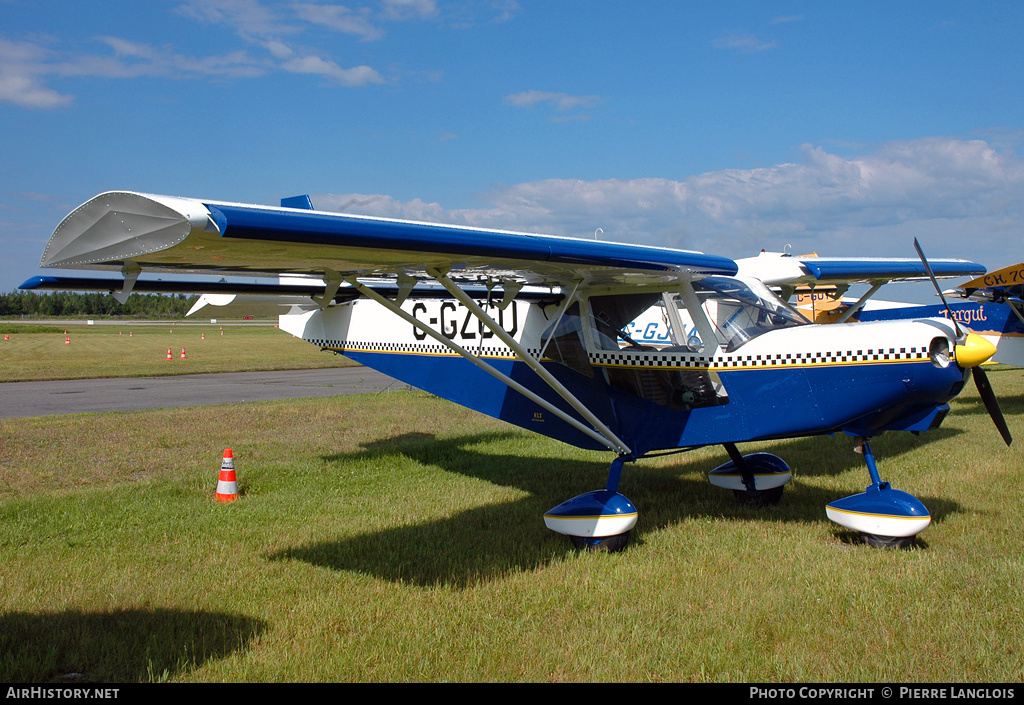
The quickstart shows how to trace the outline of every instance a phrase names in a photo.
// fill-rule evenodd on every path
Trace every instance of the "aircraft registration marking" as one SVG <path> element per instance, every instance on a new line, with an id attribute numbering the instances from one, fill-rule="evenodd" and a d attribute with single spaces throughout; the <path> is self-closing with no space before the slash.
<path id="1" fill-rule="evenodd" d="M 417 302 L 412 306 L 411 313 L 418 320 L 429 325 L 450 340 L 456 340 L 464 342 L 474 342 L 493 338 L 495 334 L 482 321 L 477 319 L 469 309 L 459 302 L 445 300 L 438 304 L 431 303 L 429 307 L 427 303 L 422 301 Z M 510 335 L 514 336 L 518 331 L 519 324 L 517 306 L 509 306 L 507 311 L 492 302 L 478 302 L 494 319 L 497 324 Z M 412 326 L 414 339 L 422 341 L 426 339 L 427 334 L 417 326 Z"/>
<path id="2" fill-rule="evenodd" d="M 961 285 L 957 288 L 964 289 L 1009 286 L 1024 284 L 1024 263 L 1021 263 L 1000 269 L 994 272 L 988 273 L 978 278 Z"/>

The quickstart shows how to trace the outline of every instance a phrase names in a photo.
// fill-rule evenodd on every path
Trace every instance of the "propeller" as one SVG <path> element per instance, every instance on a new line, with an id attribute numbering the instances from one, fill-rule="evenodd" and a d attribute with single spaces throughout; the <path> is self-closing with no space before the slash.
<path id="1" fill-rule="evenodd" d="M 974 333 L 964 334 L 950 308 L 921 247 L 915 237 L 914 245 L 925 269 L 937 292 L 957 333 L 957 346 L 964 352 L 971 351 L 969 355 L 957 354 L 957 360 L 961 367 L 970 367 L 974 382 L 987 411 L 1005 443 L 1009 446 L 1012 442 L 1012 437 L 1006 423 L 993 390 L 981 365 L 994 351 L 986 353 L 982 350 L 993 347 L 988 341 Z"/>

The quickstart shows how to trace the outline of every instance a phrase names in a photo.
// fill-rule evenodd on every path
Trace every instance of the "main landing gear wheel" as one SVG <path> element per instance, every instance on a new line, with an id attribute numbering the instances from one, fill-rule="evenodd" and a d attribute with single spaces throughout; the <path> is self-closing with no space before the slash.
<path id="1" fill-rule="evenodd" d="M 784 488 L 792 476 L 792 471 L 784 461 L 777 456 L 762 452 L 742 456 L 733 444 L 725 444 L 731 460 L 708 473 L 708 480 L 712 485 L 732 491 L 735 498 L 741 503 L 756 507 L 772 506 L 778 504 L 782 497 Z"/>
<path id="2" fill-rule="evenodd" d="M 733 489 L 734 497 L 740 502 L 748 506 L 757 507 L 773 506 L 778 504 L 781 500 L 785 486 L 780 486 L 773 488 L 751 492 L 747 490 Z"/>
<path id="3" fill-rule="evenodd" d="M 860 535 L 864 542 L 875 548 L 890 549 L 892 550 L 908 548 L 913 545 L 917 535 L 905 537 L 884 536 L 862 532 Z"/>
<path id="4" fill-rule="evenodd" d="M 572 544 L 577 550 L 592 552 L 605 552 L 612 553 L 621 551 L 625 549 L 629 542 L 630 536 L 630 532 L 601 538 L 590 538 L 578 536 L 569 536 Z"/>
<path id="5" fill-rule="evenodd" d="M 545 525 L 553 531 L 568 536 L 573 546 L 580 550 L 614 552 L 623 550 L 629 541 L 630 533 L 637 521 L 637 511 L 634 505 L 624 496 L 614 491 L 605 489 L 586 493 L 570 499 L 545 513 L 544 517 Z"/>

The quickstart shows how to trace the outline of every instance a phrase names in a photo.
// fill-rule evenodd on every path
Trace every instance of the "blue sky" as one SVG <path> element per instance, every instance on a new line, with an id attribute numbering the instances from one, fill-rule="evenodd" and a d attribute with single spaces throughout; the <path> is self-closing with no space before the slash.
<path id="1" fill-rule="evenodd" d="M 256 0 L 82 1 L 0 0 L 0 244 L 7 255 L 0 269 L 0 291 L 9 291 L 34 274 L 47 238 L 66 213 L 98 192 L 116 189 L 276 205 L 283 196 L 310 193 L 317 208 L 589 237 L 672 246 L 739 258 L 789 246 L 796 254 L 914 256 L 914 236 L 931 256 L 968 256 L 992 269 L 1024 260 L 1024 163 L 1018 153 L 1024 130 L 1024 2 L 826 2 L 493 0 Z"/>

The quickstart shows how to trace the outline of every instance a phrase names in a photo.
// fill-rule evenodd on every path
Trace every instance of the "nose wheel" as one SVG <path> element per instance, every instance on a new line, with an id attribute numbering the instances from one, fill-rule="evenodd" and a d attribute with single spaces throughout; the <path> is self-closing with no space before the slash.
<path id="1" fill-rule="evenodd" d="M 603 551 L 611 553 L 620 551 L 626 548 L 629 542 L 630 531 L 620 534 L 602 538 L 590 538 L 579 536 L 570 536 L 571 543 L 579 551 L 597 552 Z"/>
<path id="2" fill-rule="evenodd" d="M 858 452 L 862 452 L 873 482 L 862 493 L 843 498 L 826 505 L 826 513 L 829 519 L 842 526 L 857 532 L 867 544 L 877 548 L 904 548 L 912 545 L 917 535 L 930 524 L 931 518 L 927 509 L 916 497 L 891 487 L 889 483 L 881 480 L 867 439 L 859 438 L 857 446 Z"/>

